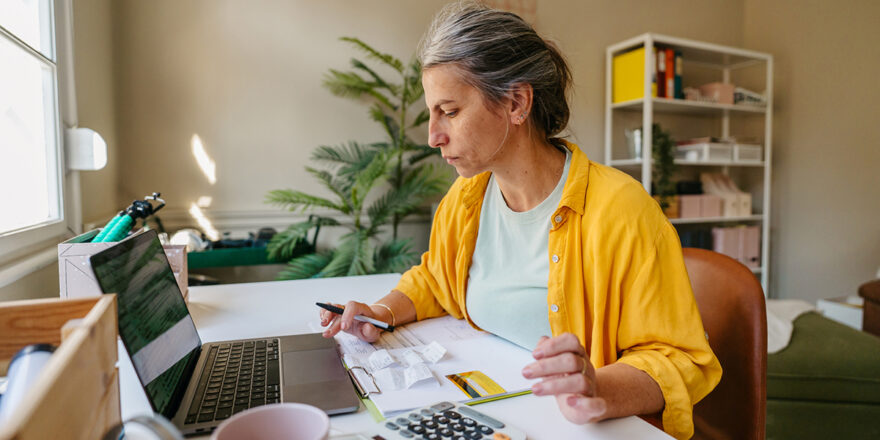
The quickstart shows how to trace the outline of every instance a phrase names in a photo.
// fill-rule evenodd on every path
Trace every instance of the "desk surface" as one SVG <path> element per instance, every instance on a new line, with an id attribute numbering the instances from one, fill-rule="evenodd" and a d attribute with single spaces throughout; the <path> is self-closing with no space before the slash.
<path id="1" fill-rule="evenodd" d="M 344 303 L 349 300 L 373 301 L 383 296 L 395 286 L 400 275 L 391 274 L 357 277 L 192 287 L 189 294 L 189 308 L 203 342 L 307 333 L 313 332 L 308 323 L 318 323 L 316 301 Z M 526 433 L 529 439 L 670 439 L 668 435 L 635 416 L 582 426 L 573 424 L 564 419 L 558 410 L 554 398 L 526 395 L 478 405 L 479 410 L 513 424 Z M 150 405 L 137 379 L 128 356 L 121 345 L 119 361 L 122 417 L 124 421 L 138 414 L 151 414 Z M 356 413 L 331 417 L 332 434 L 360 432 L 376 424 L 363 407 Z"/>

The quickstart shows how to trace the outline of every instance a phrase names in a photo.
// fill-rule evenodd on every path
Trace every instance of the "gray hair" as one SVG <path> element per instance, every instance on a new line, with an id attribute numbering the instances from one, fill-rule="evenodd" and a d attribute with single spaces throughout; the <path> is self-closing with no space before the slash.
<path id="1" fill-rule="evenodd" d="M 571 83 L 571 73 L 563 57 L 554 44 L 541 38 L 529 24 L 513 13 L 492 9 L 474 2 L 455 2 L 444 7 L 435 17 L 430 27 L 420 44 L 418 57 L 424 69 L 445 64 L 454 65 L 461 70 L 465 81 L 479 90 L 490 104 L 500 104 L 516 84 L 530 84 L 533 89 L 533 102 L 529 117 L 549 140 L 565 128 L 568 122 L 570 113 L 566 96 Z"/>

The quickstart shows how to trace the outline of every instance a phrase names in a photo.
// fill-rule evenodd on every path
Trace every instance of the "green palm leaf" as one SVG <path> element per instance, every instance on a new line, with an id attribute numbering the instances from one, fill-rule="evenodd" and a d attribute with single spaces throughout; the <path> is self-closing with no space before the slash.
<path id="1" fill-rule="evenodd" d="M 338 205 L 332 201 L 319 197 L 306 194 L 300 191 L 292 190 L 271 190 L 266 197 L 266 202 L 271 204 L 280 206 L 294 212 L 298 209 L 304 210 L 313 207 L 321 207 L 344 212 L 348 207 Z"/>
<path id="2" fill-rule="evenodd" d="M 339 39 L 351 43 L 364 52 L 371 58 L 378 60 L 386 64 L 402 74 L 404 70 L 403 63 L 396 58 L 388 54 L 381 53 L 360 40 L 352 37 L 343 37 Z"/>
<path id="3" fill-rule="evenodd" d="M 331 253 L 314 253 L 301 256 L 293 259 L 288 264 L 278 275 L 277 280 L 288 280 L 312 278 L 320 277 L 321 272 L 328 264 L 331 260 Z"/>
<path id="4" fill-rule="evenodd" d="M 374 252 L 375 268 L 375 273 L 401 273 L 406 271 L 418 262 L 418 254 L 411 249 L 411 243 L 410 239 L 394 239 L 385 242 L 378 246 Z"/>
<path id="5" fill-rule="evenodd" d="M 423 109 L 415 118 L 409 128 L 417 127 L 429 121 L 430 115 L 428 109 Z"/>
<path id="6" fill-rule="evenodd" d="M 398 109 L 388 98 L 376 89 L 377 84 L 368 82 L 355 73 L 351 72 L 341 72 L 330 68 L 329 74 L 325 75 L 323 85 L 330 90 L 333 94 L 341 97 L 354 98 L 358 98 L 365 94 L 370 95 L 392 110 Z"/>
<path id="7" fill-rule="evenodd" d="M 372 246 L 368 237 L 363 230 L 359 230 L 347 234 L 342 237 L 339 245 L 335 251 L 333 257 L 327 265 L 322 271 L 320 276 L 351 276 L 369 274 L 374 272 L 374 264 L 372 258 Z"/>
<path id="8" fill-rule="evenodd" d="M 274 235 L 267 245 L 268 260 L 281 261 L 290 260 L 294 255 L 300 243 L 304 243 L 308 232 L 314 225 L 311 221 L 306 221 L 291 225 L 283 231 Z"/>
<path id="9" fill-rule="evenodd" d="M 364 71 L 373 78 L 373 84 L 377 87 L 383 88 L 389 91 L 394 97 L 398 97 L 402 88 L 398 85 L 391 84 L 387 82 L 382 78 L 372 69 L 359 60 L 352 58 L 351 63 L 354 68 Z"/>

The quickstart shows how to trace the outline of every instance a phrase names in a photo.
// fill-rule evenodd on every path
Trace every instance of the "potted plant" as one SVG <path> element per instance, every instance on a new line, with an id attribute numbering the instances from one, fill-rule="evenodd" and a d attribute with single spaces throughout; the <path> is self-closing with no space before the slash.
<path id="1" fill-rule="evenodd" d="M 676 192 L 675 183 L 672 179 L 676 169 L 674 159 L 674 150 L 675 146 L 669 133 L 663 130 L 660 125 L 655 123 L 652 127 L 652 193 L 668 217 L 673 218 L 677 217 L 677 205 L 675 197 Z"/>
<path id="2" fill-rule="evenodd" d="M 406 65 L 393 56 L 378 51 L 356 38 L 344 37 L 343 41 L 350 43 L 373 61 L 391 68 L 399 77 L 394 80 L 387 80 L 360 59 L 351 59 L 352 71 L 329 70 L 323 85 L 337 96 L 370 101 L 369 117 L 381 125 L 387 138 L 378 142 L 364 143 L 353 141 L 337 146 L 318 146 L 310 157 L 323 168 L 305 167 L 333 196 L 328 198 L 290 189 L 274 190 L 267 193 L 267 202 L 291 210 L 314 211 L 308 220 L 293 225 L 275 236 L 268 245 L 269 258 L 284 261 L 289 260 L 287 268 L 278 275 L 280 279 L 344 276 L 404 271 L 417 261 L 418 256 L 411 248 L 410 240 L 398 238 L 398 227 L 402 219 L 414 214 L 427 212 L 426 201 L 447 191 L 450 180 L 449 174 L 424 160 L 439 153 L 427 145 L 414 141 L 407 132 L 424 124 L 430 118 L 427 109 L 414 112 L 424 93 L 421 84 L 421 67 L 416 59 Z M 348 228 L 334 249 L 320 250 L 303 255 L 295 255 L 296 245 L 306 238 L 308 231 L 323 226 Z M 367 206 L 367 196 L 375 190 L 385 190 Z M 391 226 L 391 238 L 381 241 L 379 236 L 387 226 Z"/>

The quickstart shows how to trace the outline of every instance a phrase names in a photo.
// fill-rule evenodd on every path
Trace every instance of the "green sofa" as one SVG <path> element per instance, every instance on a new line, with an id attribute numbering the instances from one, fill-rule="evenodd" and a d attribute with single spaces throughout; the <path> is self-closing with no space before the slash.
<path id="1" fill-rule="evenodd" d="M 806 313 L 795 320 L 790 345 L 778 353 L 768 355 L 767 368 L 767 407 L 766 438 L 771 440 L 788 439 L 880 439 L 880 338 L 858 331 L 814 313 Z"/>

